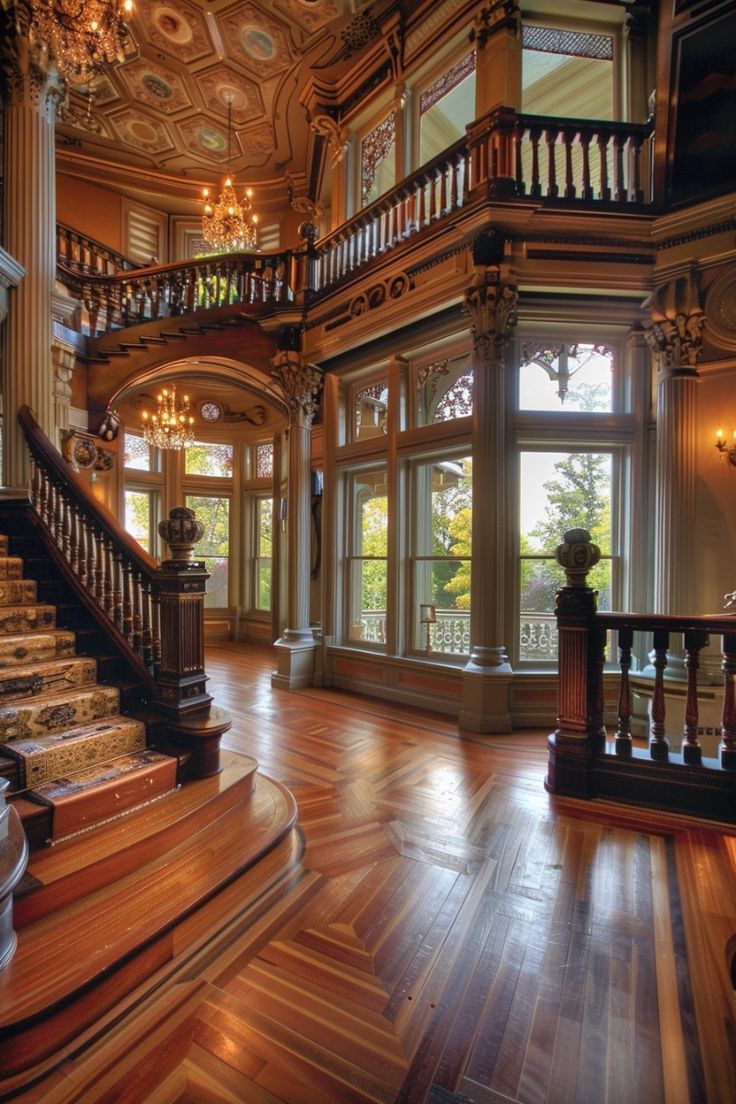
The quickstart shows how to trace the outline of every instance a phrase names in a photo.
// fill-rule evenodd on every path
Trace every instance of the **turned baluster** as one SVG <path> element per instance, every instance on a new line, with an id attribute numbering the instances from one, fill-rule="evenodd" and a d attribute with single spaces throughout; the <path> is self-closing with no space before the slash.
<path id="1" fill-rule="evenodd" d="M 159 590 L 153 586 L 151 598 L 151 636 L 152 658 L 154 670 L 158 670 L 161 662 L 161 602 Z"/>
<path id="2" fill-rule="evenodd" d="M 541 135 L 543 129 L 539 126 L 531 126 L 529 130 L 529 135 L 532 152 L 532 170 L 530 194 L 533 197 L 541 197 L 542 193 L 540 180 L 539 159 L 539 142 Z"/>
<path id="3" fill-rule="evenodd" d="M 698 720 L 697 673 L 699 666 L 699 652 L 708 642 L 708 634 L 701 630 L 686 630 L 684 634 L 685 656 L 685 665 L 687 672 L 687 691 L 684 732 L 685 741 L 682 748 L 684 762 L 689 765 L 699 765 L 702 761 L 702 751 L 698 738 Z"/>
<path id="4" fill-rule="evenodd" d="M 631 665 L 631 651 L 633 639 L 633 630 L 628 628 L 621 628 L 618 632 L 618 653 L 621 676 L 618 704 L 618 720 L 615 738 L 615 747 L 616 755 L 622 758 L 631 758 L 632 750 L 632 742 L 630 721 L 631 713 L 631 700 L 629 678 L 629 672 Z"/>
<path id="5" fill-rule="evenodd" d="M 104 584 L 103 607 L 108 617 L 114 621 L 114 611 L 115 607 L 114 592 L 114 567 L 113 546 L 110 538 L 105 538 L 104 543 Z"/>
<path id="6" fill-rule="evenodd" d="M 608 132 L 600 130 L 597 136 L 597 142 L 599 150 L 600 162 L 600 200 L 605 201 L 610 200 L 611 196 L 608 178 L 608 146 L 610 135 Z"/>
<path id="7" fill-rule="evenodd" d="M 628 198 L 624 177 L 623 150 L 624 138 L 620 133 L 616 132 L 613 136 L 613 158 L 614 180 L 614 197 L 616 201 L 625 202 Z"/>
<path id="8" fill-rule="evenodd" d="M 114 552 L 114 584 L 113 595 L 114 599 L 113 614 L 113 620 L 118 631 L 123 632 L 124 618 L 123 604 L 122 565 L 122 554 L 116 549 Z"/>
<path id="9" fill-rule="evenodd" d="M 559 132 L 557 127 L 551 126 L 547 126 L 545 136 L 547 145 L 548 169 L 547 196 L 551 198 L 558 198 L 559 191 L 556 179 L 556 161 L 555 157 L 557 137 Z"/>
<path id="10" fill-rule="evenodd" d="M 88 591 L 94 595 L 96 574 L 95 537 L 94 527 L 87 522 L 87 529 L 85 546 L 87 555 L 86 584 Z"/>
<path id="11" fill-rule="evenodd" d="M 595 751 L 603 752 L 605 748 L 606 732 L 604 721 L 604 681 L 603 677 L 606 654 L 607 636 L 606 630 L 593 627 L 590 631 L 591 657 L 591 675 L 592 683 L 590 691 L 589 732 L 591 746 Z"/>
<path id="12" fill-rule="evenodd" d="M 525 131 L 525 125 L 517 122 L 514 127 L 513 136 L 514 160 L 514 170 L 516 193 L 519 197 L 525 195 L 526 191 L 526 185 L 523 175 L 522 148 L 522 144 Z"/>
<path id="13" fill-rule="evenodd" d="M 446 214 L 448 210 L 447 185 L 447 174 L 444 170 L 440 172 L 440 212 L 442 215 Z"/>
<path id="14" fill-rule="evenodd" d="M 131 647 L 133 643 L 133 608 L 131 578 L 131 566 L 128 560 L 123 559 L 122 564 L 122 568 L 123 576 L 122 580 L 123 592 L 123 625 L 122 632 Z"/>
<path id="15" fill-rule="evenodd" d="M 669 753 L 668 743 L 665 736 L 665 709 L 664 686 L 664 673 L 667 663 L 667 650 L 669 639 L 668 631 L 661 629 L 655 629 L 653 635 L 653 642 L 655 679 L 651 709 L 651 723 L 650 756 L 652 760 L 659 762 L 667 762 Z"/>
<path id="16" fill-rule="evenodd" d="M 593 197 L 593 190 L 591 184 L 590 151 L 591 134 L 586 132 L 581 132 L 580 137 L 580 141 L 583 159 L 583 168 L 582 181 L 581 198 L 590 201 Z"/>
<path id="17" fill-rule="evenodd" d="M 576 189 L 573 172 L 572 154 L 572 150 L 577 131 L 573 128 L 563 128 L 562 134 L 565 152 L 565 185 L 564 196 L 568 199 L 573 199 L 576 195 Z"/>
<path id="18" fill-rule="evenodd" d="M 438 217 L 437 212 L 437 174 L 432 171 L 430 178 L 429 218 L 430 223 Z"/>
<path id="19" fill-rule="evenodd" d="M 418 226 L 420 230 L 427 224 L 427 206 L 426 201 L 427 177 L 422 177 L 419 182 L 418 195 L 418 205 L 417 209 L 418 217 Z"/>
<path id="20" fill-rule="evenodd" d="M 132 616 L 132 645 L 134 650 L 139 657 L 143 660 L 143 620 L 141 600 L 142 596 L 141 580 L 137 572 L 131 572 L 131 594 Z"/>
<path id="21" fill-rule="evenodd" d="M 77 572 L 78 578 L 81 584 L 86 587 L 87 583 L 87 566 L 88 562 L 87 555 L 87 545 L 88 533 L 84 516 L 80 513 L 79 521 L 78 542 L 78 557 Z"/>
<path id="22" fill-rule="evenodd" d="M 734 676 L 736 672 L 736 634 L 728 633 L 723 635 L 723 653 L 721 670 L 724 676 L 724 696 L 721 735 L 721 742 L 719 748 L 721 767 L 727 770 L 736 770 L 736 707 L 734 691 Z"/>
<path id="23" fill-rule="evenodd" d="M 94 596 L 96 601 L 100 608 L 104 609 L 105 598 L 104 585 L 105 568 L 104 557 L 103 534 L 102 530 L 95 528 L 94 533 L 95 548 L 94 577 Z"/>
<path id="24" fill-rule="evenodd" d="M 64 501 L 59 487 L 55 485 L 54 490 L 53 536 L 59 549 L 63 549 L 63 511 Z"/>
<path id="25" fill-rule="evenodd" d="M 67 564 L 70 560 L 71 517 L 72 511 L 69 500 L 65 497 L 63 501 L 62 532 L 62 552 Z"/>
<path id="26" fill-rule="evenodd" d="M 144 662 L 149 671 L 152 669 L 154 660 L 151 606 L 151 585 L 149 580 L 144 577 L 141 582 L 142 628 L 142 654 Z"/>
<path id="27" fill-rule="evenodd" d="M 79 507 L 73 504 L 71 514 L 69 565 L 74 574 L 79 575 Z"/>
<path id="28" fill-rule="evenodd" d="M 633 181 L 632 185 L 633 195 L 633 199 L 638 203 L 643 202 L 644 196 L 641 175 L 641 158 L 642 144 L 643 140 L 641 136 L 636 135 L 632 137 L 630 146 L 631 152 Z"/>
<path id="29" fill-rule="evenodd" d="M 31 500 L 37 512 L 40 513 L 40 508 L 42 481 L 38 466 L 32 458 L 31 462 L 32 466 L 31 471 Z"/>
<path id="30" fill-rule="evenodd" d="M 450 182 L 450 208 L 453 210 L 459 206 L 460 196 L 459 182 L 460 166 L 460 159 L 458 158 L 456 162 L 450 166 L 450 171 L 451 175 Z"/>

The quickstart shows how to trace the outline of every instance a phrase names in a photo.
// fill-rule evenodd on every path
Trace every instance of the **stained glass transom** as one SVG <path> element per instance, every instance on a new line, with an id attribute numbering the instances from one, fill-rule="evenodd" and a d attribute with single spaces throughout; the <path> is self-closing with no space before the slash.
<path id="1" fill-rule="evenodd" d="M 270 442 L 256 445 L 256 478 L 271 478 L 273 474 L 273 444 Z"/>
<path id="2" fill-rule="evenodd" d="M 611 36 L 601 34 L 585 33 L 546 27 L 524 25 L 522 41 L 524 49 L 556 54 L 606 60 L 613 60 L 613 40 Z"/>
<path id="3" fill-rule="evenodd" d="M 420 95 L 420 114 L 421 116 L 476 70 L 476 52 L 472 51 L 454 65 Z"/>
<path id="4" fill-rule="evenodd" d="M 385 160 L 394 144 L 396 136 L 396 113 L 392 112 L 389 116 L 364 138 L 361 145 L 361 195 L 363 204 L 369 202 L 380 164 Z"/>

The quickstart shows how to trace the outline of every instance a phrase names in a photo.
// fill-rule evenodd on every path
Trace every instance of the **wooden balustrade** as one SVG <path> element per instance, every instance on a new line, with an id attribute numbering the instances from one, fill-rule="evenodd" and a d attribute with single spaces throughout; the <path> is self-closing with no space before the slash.
<path id="1" fill-rule="evenodd" d="M 548 789 L 557 794 L 579 797 L 602 796 L 736 822 L 736 708 L 734 690 L 736 667 L 736 616 L 684 616 L 597 612 L 596 592 L 586 585 L 587 571 L 597 562 L 596 549 L 585 530 L 572 530 L 557 551 L 558 561 L 567 573 L 567 585 L 557 593 L 557 612 L 559 643 L 559 710 L 556 730 L 550 737 Z M 700 708 L 697 676 L 701 654 L 713 637 L 721 639 L 724 686 L 718 759 L 704 756 L 700 741 Z M 637 739 L 632 728 L 632 653 L 635 635 L 649 652 L 652 675 L 637 675 L 638 687 L 651 699 L 648 740 Z M 604 722 L 604 665 L 607 641 L 616 637 L 619 673 L 614 738 L 610 742 Z M 683 650 L 685 681 L 667 678 L 668 656 Z M 667 701 L 679 698 L 683 705 L 683 721 L 671 722 L 667 716 Z"/>
<path id="2" fill-rule="evenodd" d="M 231 304 L 260 305 L 289 305 L 294 299 L 295 266 L 293 255 L 287 251 L 273 255 L 235 254 L 116 272 L 111 275 L 96 274 L 83 267 L 70 267 L 61 255 L 57 267 L 59 280 L 83 302 L 88 314 L 90 331 L 93 335 L 113 329 L 164 318 L 191 314 Z"/>
<path id="3" fill-rule="evenodd" d="M 136 268 L 134 262 L 99 242 L 63 224 L 57 223 L 57 260 L 64 268 L 88 275 L 99 275 L 110 276 L 118 272 Z"/>
<path id="4" fill-rule="evenodd" d="M 211 696 L 207 693 L 204 660 L 204 602 L 207 573 L 203 562 L 192 559 L 192 550 L 203 529 L 189 509 L 180 506 L 158 527 L 173 556 L 159 565 L 126 531 L 113 515 L 95 499 L 86 484 L 55 449 L 35 421 L 29 407 L 21 407 L 18 418 L 32 460 L 31 500 L 42 525 L 44 542 L 66 580 L 117 649 L 143 687 L 149 706 L 164 718 L 170 739 L 190 752 L 189 774 L 200 778 L 219 771 L 219 739 L 230 723 L 226 713 L 211 707 Z"/>

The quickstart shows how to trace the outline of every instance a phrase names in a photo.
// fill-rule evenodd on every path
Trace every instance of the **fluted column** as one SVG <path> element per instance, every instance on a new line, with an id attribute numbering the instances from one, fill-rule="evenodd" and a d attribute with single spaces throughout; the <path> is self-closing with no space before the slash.
<path id="1" fill-rule="evenodd" d="M 691 272 L 658 289 L 647 302 L 652 314 L 652 326 L 646 332 L 647 341 L 654 355 L 658 373 L 656 427 L 656 461 L 655 612 L 663 614 L 694 613 L 694 529 L 696 482 L 696 430 L 698 370 L 704 315 L 700 307 L 695 275 Z"/>
<path id="2" fill-rule="evenodd" d="M 291 348 L 280 351 L 272 362 L 272 378 L 280 386 L 289 407 L 287 524 L 288 528 L 288 568 L 287 627 L 276 644 L 278 669 L 272 677 L 272 685 L 282 688 L 295 689 L 312 683 L 315 642 L 310 626 L 311 522 L 311 428 L 322 383 L 322 372 L 317 367 L 304 363 L 298 349 Z"/>
<path id="3" fill-rule="evenodd" d="M 6 341 L 2 380 L 7 426 L 4 441 L 5 483 L 15 486 L 26 485 L 29 475 L 28 459 L 14 416 L 22 404 L 29 404 L 43 430 L 54 440 L 54 372 L 52 364 L 52 334 L 51 301 L 55 277 L 56 227 L 54 138 L 56 105 L 63 93 L 63 85 L 39 63 L 42 58 L 29 47 L 27 40 L 19 36 L 11 43 L 3 43 L 2 58 L 7 90 L 5 109 L 5 247 L 27 272 L 15 293 L 6 326 Z"/>
<path id="4" fill-rule="evenodd" d="M 506 732 L 511 730 L 507 688 L 512 674 L 504 641 L 506 578 L 504 551 L 507 528 L 507 480 L 505 354 L 516 320 L 517 288 L 502 278 L 503 239 L 491 232 L 478 239 L 474 245 L 475 277 L 464 301 L 473 333 L 473 411 L 472 434 L 473 468 L 473 498 L 470 659 L 464 671 L 463 702 L 459 726 L 478 732 Z"/>

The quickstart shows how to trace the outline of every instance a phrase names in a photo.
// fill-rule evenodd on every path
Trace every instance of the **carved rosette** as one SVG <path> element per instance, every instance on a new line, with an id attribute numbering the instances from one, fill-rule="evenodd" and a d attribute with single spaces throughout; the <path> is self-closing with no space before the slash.
<path id="1" fill-rule="evenodd" d="M 169 518 L 159 523 L 158 529 L 160 535 L 171 551 L 171 560 L 179 562 L 193 560 L 193 550 L 204 534 L 204 524 L 197 519 L 194 511 L 186 507 L 177 507 L 170 511 Z"/>
<path id="2" fill-rule="evenodd" d="M 591 541 L 590 533 L 584 529 L 571 529 L 564 534 L 563 543 L 556 548 L 555 559 L 565 572 L 567 587 L 576 588 L 587 588 L 587 576 L 590 570 L 600 561 L 601 555 L 599 547 Z"/>
<path id="3" fill-rule="evenodd" d="M 518 291 L 515 285 L 495 282 L 493 273 L 487 272 L 467 291 L 464 302 L 464 308 L 470 319 L 476 356 L 482 360 L 499 362 L 512 336 L 517 320 Z"/>
<path id="4" fill-rule="evenodd" d="M 702 334 L 706 316 L 701 306 L 695 269 L 656 289 L 643 305 L 651 311 L 652 324 L 645 332 L 645 338 L 657 361 L 660 371 L 689 369 L 694 374 L 701 354 Z"/>
<path id="5" fill-rule="evenodd" d="M 317 366 L 303 363 L 300 353 L 294 350 L 285 350 L 278 353 L 272 360 L 271 376 L 281 389 L 287 402 L 292 419 L 301 420 L 310 425 L 318 409 L 318 399 L 323 383 L 323 372 Z"/>

